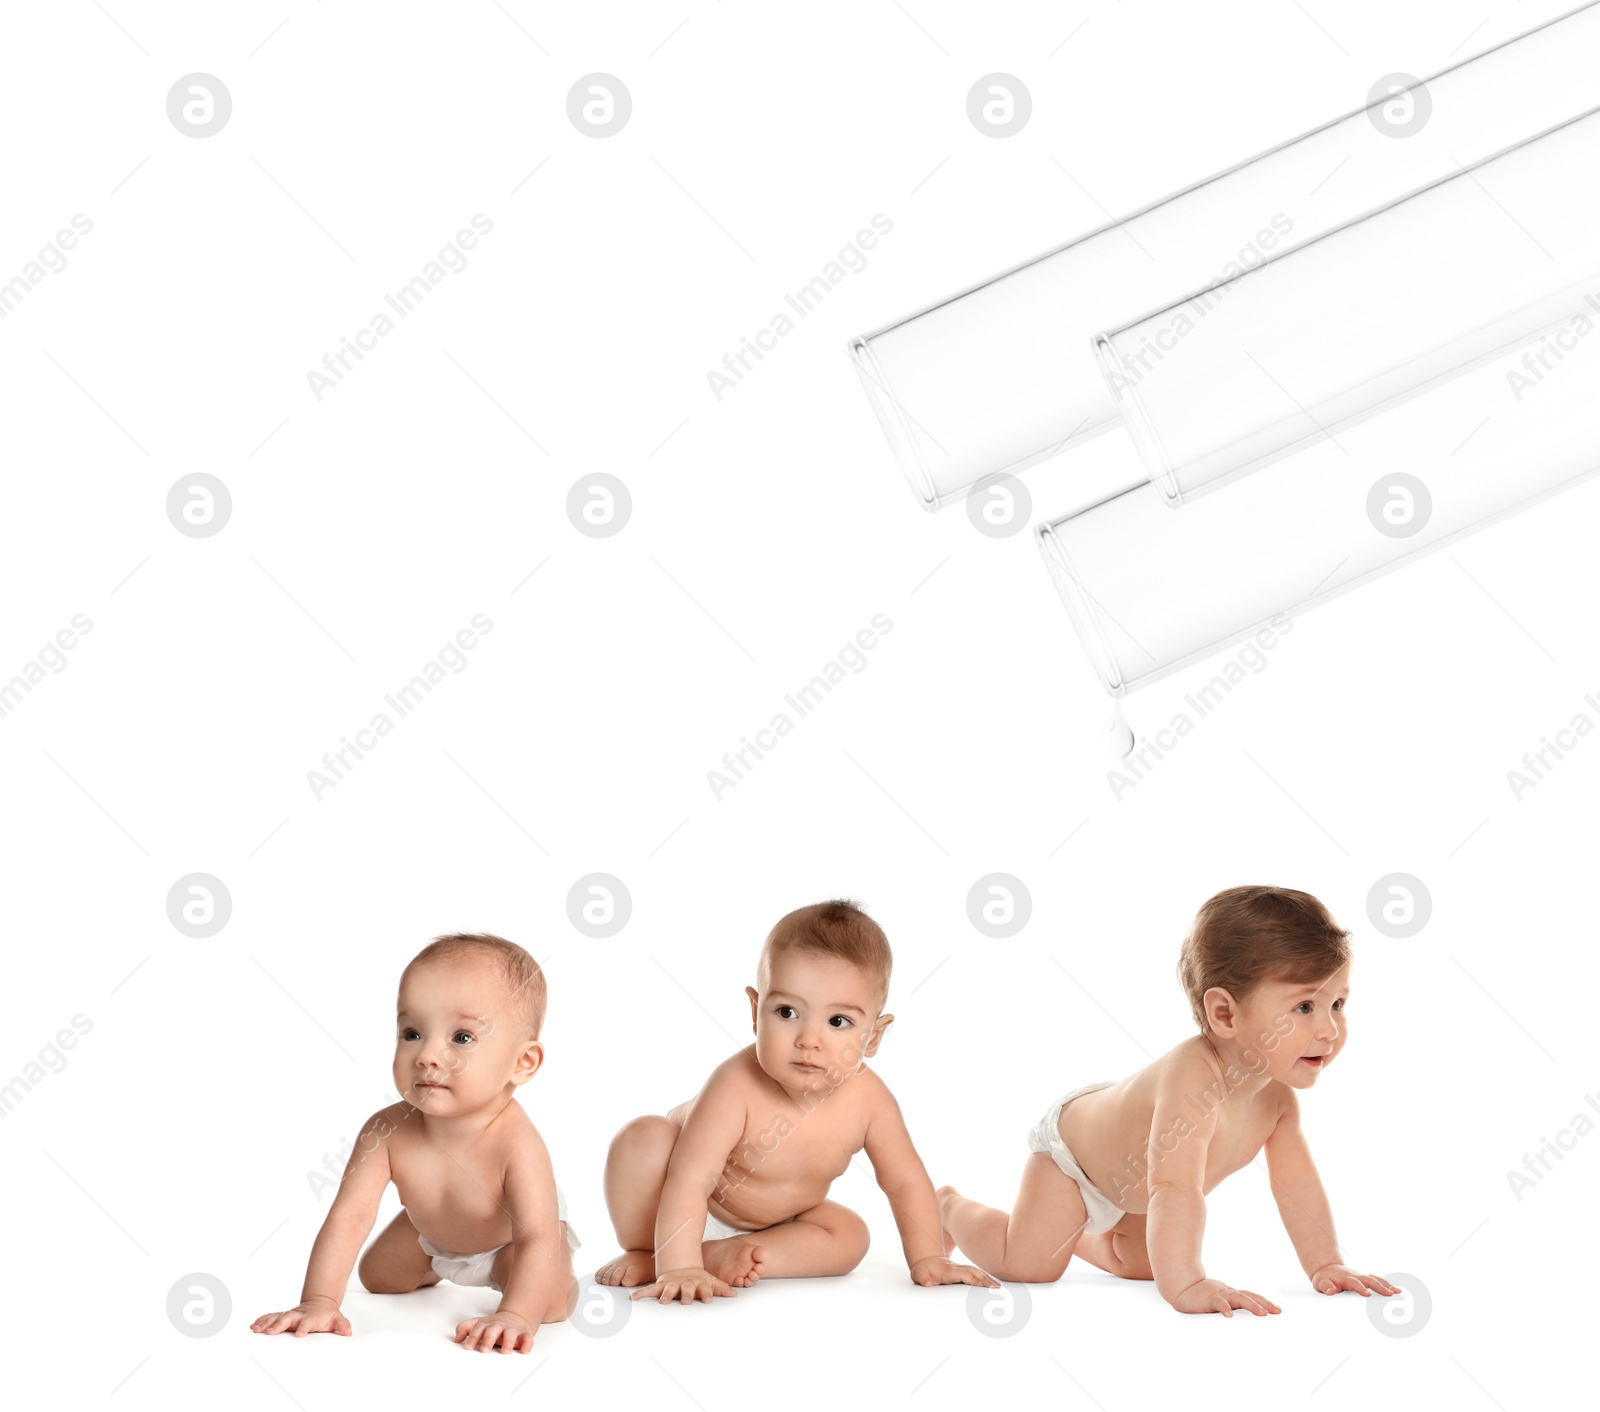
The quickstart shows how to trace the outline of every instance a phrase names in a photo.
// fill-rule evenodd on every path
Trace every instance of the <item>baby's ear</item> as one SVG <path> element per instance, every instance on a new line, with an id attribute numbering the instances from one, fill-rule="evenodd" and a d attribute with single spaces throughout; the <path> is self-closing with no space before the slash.
<path id="1" fill-rule="evenodd" d="M 1237 1005 L 1231 993 L 1223 987 L 1210 987 L 1202 998 L 1203 1009 L 1212 1031 L 1230 1039 L 1237 1027 Z"/>
<path id="2" fill-rule="evenodd" d="M 882 1014 L 874 1023 L 868 1039 L 863 1049 L 863 1056 L 869 1058 L 874 1056 L 885 1033 L 895 1018 L 892 1014 Z"/>
<path id="3" fill-rule="evenodd" d="M 757 1024 L 759 1001 L 759 994 L 754 988 L 747 986 L 745 992 L 751 1004 L 751 1011 L 752 1031 L 756 1032 Z"/>
<path id="4" fill-rule="evenodd" d="M 513 1083 L 519 1085 L 526 1083 L 534 1076 L 542 1065 L 544 1054 L 542 1042 L 536 1039 L 528 1041 L 518 1056 L 512 1076 Z"/>

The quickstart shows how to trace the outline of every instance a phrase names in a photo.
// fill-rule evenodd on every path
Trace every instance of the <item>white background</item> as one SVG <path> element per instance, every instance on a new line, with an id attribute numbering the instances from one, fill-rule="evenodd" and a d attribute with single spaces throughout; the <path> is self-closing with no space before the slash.
<path id="1" fill-rule="evenodd" d="M 1589 889 L 1598 744 L 1585 743 L 1518 803 L 1504 774 L 1600 688 L 1590 576 L 1600 488 L 1588 485 L 1308 616 L 1255 676 L 1120 803 L 1107 785 L 1100 693 L 1028 537 L 983 539 L 958 508 L 927 517 L 907 493 L 844 353 L 844 340 L 1361 103 L 1379 75 L 1429 72 L 1570 6 L 1269 0 L 1231 4 L 895 5 L 144 5 L 116 0 L 7 13 L 5 280 L 82 211 L 95 229 L 0 325 L 7 431 L 0 677 L 10 677 L 80 611 L 95 627 L 0 725 L 10 932 L 5 1079 L 80 1013 L 91 1033 L 4 1117 L 10 1371 L 91 1405 L 329 1407 L 349 1397 L 645 1398 L 658 1405 L 929 1404 L 1040 1394 L 1076 1407 L 1405 1402 L 1426 1390 L 1458 1405 L 1547 1406 L 1565 1382 L 1593 1306 L 1595 1135 L 1518 1203 L 1505 1176 L 1600 1088 L 1585 1042 L 1597 975 Z M 1350 1046 L 1303 1107 L 1351 1265 L 1425 1285 L 1433 1314 L 1413 1338 L 1381 1337 L 1361 1299 L 1312 1294 L 1255 1167 L 1210 1198 L 1206 1269 L 1284 1304 L 1274 1320 L 1177 1317 L 1148 1286 L 1075 1266 L 1011 1339 L 979 1337 L 961 1291 L 912 1288 L 882 1195 L 854 1170 L 834 1190 L 872 1224 L 875 1248 L 848 1280 L 765 1284 L 707 1310 L 640 1307 L 609 1341 L 548 1326 L 530 1358 L 467 1358 L 447 1334 L 493 1295 L 450 1287 L 397 1300 L 350 1294 L 353 1340 L 256 1338 L 250 1319 L 294 1302 L 322 1214 L 305 1177 L 387 1098 L 394 984 L 406 958 L 439 931 L 488 928 L 526 944 L 549 971 L 548 1066 L 525 1096 L 569 1198 L 587 1272 L 614 1250 L 599 1186 L 607 1140 L 624 1119 L 683 1100 L 749 1032 L 743 988 L 775 917 L 827 894 L 860 897 L 895 944 L 894 1026 L 878 1057 L 934 1178 L 1008 1205 L 1039 1113 L 1066 1087 L 1123 1075 L 1193 1031 L 1172 967 L 1189 918 L 1206 895 L 1254 880 L 1313 890 L 1356 935 Z M 479 612 L 495 625 L 455 675 L 319 802 L 305 775 Z M 868 661 L 720 802 L 705 775 L 880 612 L 895 624 Z M 895 223 L 867 263 L 720 402 L 705 378 L 880 211 Z M 480 211 L 495 228 L 427 301 L 319 403 L 305 378 Z M 1028 476 L 1036 514 L 1058 514 L 1136 466 L 1118 434 Z M 1025 880 L 1034 914 L 1020 936 L 994 942 L 968 924 L 967 889 L 993 870 Z M 634 517 L 613 539 L 584 539 L 564 513 L 569 486 L 596 470 L 627 482 Z M 165 518 L 167 488 L 197 470 L 229 485 L 233 518 L 214 539 L 185 539 Z M 1032 121 L 1004 142 L 976 133 L 964 108 L 973 81 L 1001 69 L 1030 86 Z M 623 878 L 635 910 L 619 936 L 590 941 L 567 921 L 567 890 L 593 870 Z M 1367 890 L 1395 870 L 1422 877 L 1435 900 L 1429 926 L 1400 942 L 1369 925 Z M 226 929 L 194 941 L 167 922 L 167 890 L 191 871 L 220 876 L 234 899 Z M 571 84 L 597 70 L 623 79 L 635 110 L 614 138 L 580 136 L 564 111 Z M 226 1284 L 234 1310 L 218 1336 L 180 1338 L 165 1315 L 168 1288 L 195 1270 Z M 204 141 L 174 131 L 165 95 L 197 70 L 228 85 L 232 120 Z M 1153 721 L 1210 674 L 1199 666 L 1146 692 Z"/>

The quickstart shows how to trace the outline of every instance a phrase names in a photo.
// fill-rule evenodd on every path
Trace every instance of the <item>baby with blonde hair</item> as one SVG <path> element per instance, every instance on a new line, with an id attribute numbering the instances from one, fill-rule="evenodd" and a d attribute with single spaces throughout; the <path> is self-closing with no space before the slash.
<path id="1" fill-rule="evenodd" d="M 300 1303 L 292 1309 L 262 1316 L 250 1326 L 257 1333 L 353 1332 L 340 1307 L 352 1267 L 374 1223 L 383 1191 L 393 1181 L 405 1206 L 361 1256 L 359 1274 L 367 1291 L 383 1294 L 407 1293 L 445 1279 L 501 1292 L 496 1312 L 457 1323 L 454 1340 L 473 1351 L 531 1352 L 538 1325 L 566 1319 L 574 1290 L 571 1257 L 577 1246 L 542 1138 L 516 1099 L 516 1090 L 535 1076 L 545 1057 L 540 1035 L 548 1000 L 544 972 L 522 946 L 489 934 L 456 934 L 435 939 L 407 965 L 399 981 L 393 1078 L 402 1100 L 374 1114 L 364 1126 L 313 1248 Z"/>

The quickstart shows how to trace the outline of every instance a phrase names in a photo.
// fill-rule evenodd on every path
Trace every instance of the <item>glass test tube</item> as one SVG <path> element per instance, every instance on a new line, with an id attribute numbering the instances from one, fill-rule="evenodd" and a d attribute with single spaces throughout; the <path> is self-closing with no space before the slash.
<path id="1" fill-rule="evenodd" d="M 1600 108 L 1469 167 L 1263 264 L 1234 280 L 1125 324 L 1095 339 L 1096 354 L 1151 479 L 1168 503 L 1175 506 L 1318 438 L 1334 438 L 1346 427 L 1568 319 L 1600 277 Z"/>
<path id="2" fill-rule="evenodd" d="M 1144 479 L 1109 498 L 1036 528 L 1039 546 L 1079 638 L 1105 688 L 1116 698 L 1227 648 L 1286 618 L 1291 623 L 1310 608 L 1575 484 L 1600 469 L 1600 289 L 1599 282 L 1562 327 L 1341 434 L 1342 449 L 1325 439 L 1175 513 Z"/>
<path id="3" fill-rule="evenodd" d="M 1410 91 L 1376 96 L 1369 105 L 849 343 L 865 390 L 913 493 L 929 511 L 951 503 L 988 474 L 1020 471 L 1117 425 L 1119 412 L 1089 347 L 1094 334 L 1235 274 L 1369 210 L 1600 104 L 1600 0 L 1592 0 L 1567 15 L 1445 69 Z"/>

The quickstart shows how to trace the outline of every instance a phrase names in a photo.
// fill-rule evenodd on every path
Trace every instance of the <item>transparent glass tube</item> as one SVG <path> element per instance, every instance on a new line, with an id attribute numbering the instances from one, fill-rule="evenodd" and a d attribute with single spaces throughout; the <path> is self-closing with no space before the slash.
<path id="1" fill-rule="evenodd" d="M 1261 264 L 1228 284 L 1200 292 L 1096 338 L 1095 352 L 1154 485 L 1174 506 L 1317 439 L 1337 439 L 1342 429 L 1567 320 L 1600 275 L 1600 114 L 1599 107 Z"/>
<path id="2" fill-rule="evenodd" d="M 952 502 L 990 473 L 1020 471 L 1118 424 L 1118 408 L 1094 359 L 1090 339 L 1149 309 L 1183 298 L 1432 181 L 1600 104 L 1600 0 L 1592 0 L 1564 17 L 1465 60 L 1402 92 L 1381 94 L 1356 111 L 893 323 L 853 339 L 848 346 L 869 399 L 917 501 L 930 511 Z"/>
<path id="3" fill-rule="evenodd" d="M 1307 610 L 1555 493 L 1600 470 L 1600 287 L 1599 283 L 1563 327 L 1351 429 L 1340 448 L 1323 440 L 1173 514 L 1151 483 L 1142 479 L 1107 499 L 1036 528 L 1039 547 L 1083 646 L 1107 692 L 1118 697 L 1265 631 L 1280 634 Z"/>

